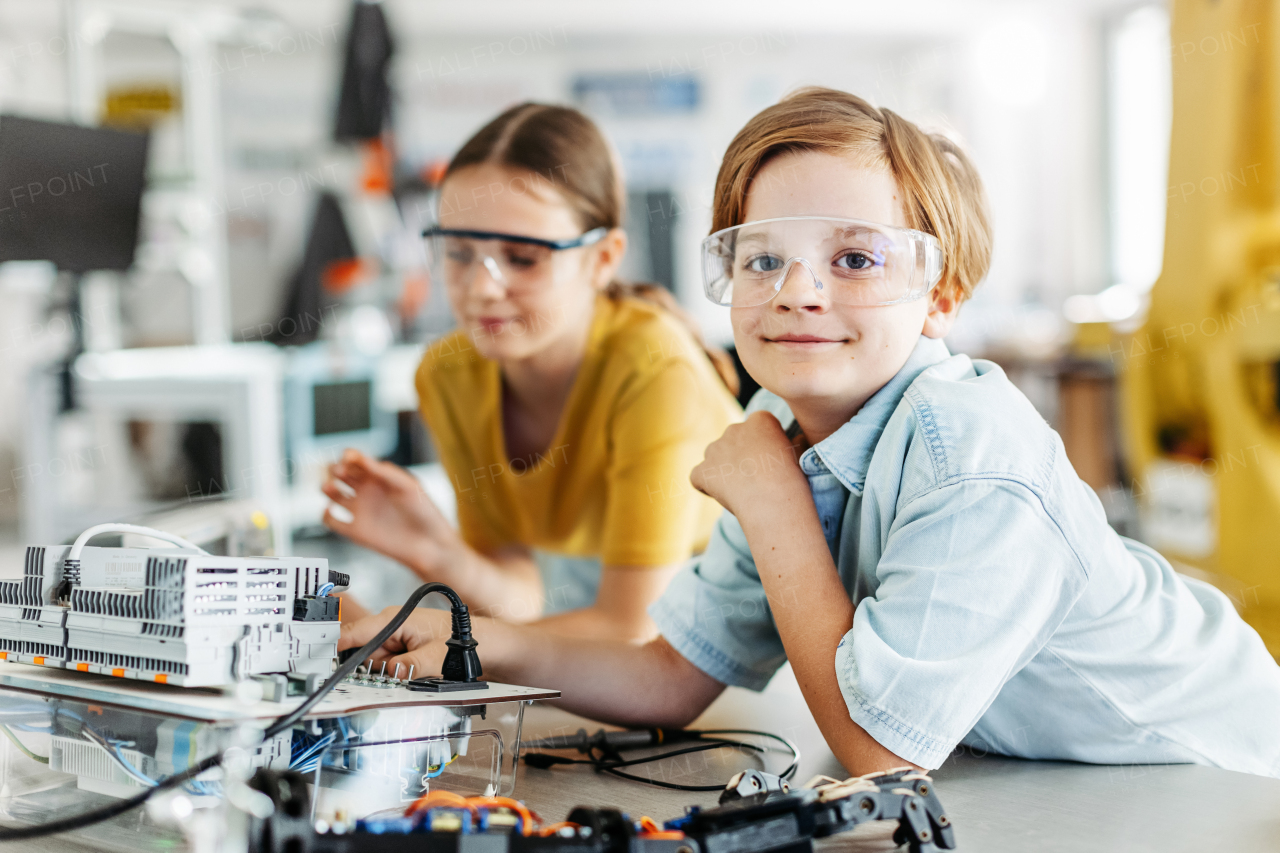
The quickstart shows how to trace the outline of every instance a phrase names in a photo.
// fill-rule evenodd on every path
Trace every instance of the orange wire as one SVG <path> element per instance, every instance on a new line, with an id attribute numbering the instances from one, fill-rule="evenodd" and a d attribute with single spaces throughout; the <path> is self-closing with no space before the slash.
<path id="1" fill-rule="evenodd" d="M 465 798 L 455 793 L 441 790 L 432 790 L 413 802 L 406 810 L 404 814 L 409 817 L 421 809 L 442 806 L 464 808 L 468 809 L 472 814 L 476 814 L 476 808 Z"/>
<path id="2" fill-rule="evenodd" d="M 544 837 L 554 835 L 560 830 L 567 827 L 576 829 L 580 827 L 580 824 L 568 821 L 561 821 L 541 828 L 537 834 Z"/>
<path id="3" fill-rule="evenodd" d="M 465 800 L 468 805 L 478 807 L 506 808 L 517 813 L 522 818 L 522 835 L 530 835 L 534 832 L 535 824 L 541 824 L 541 819 L 520 801 L 504 797 L 472 797 Z"/>
<path id="4" fill-rule="evenodd" d="M 679 840 L 685 837 L 683 832 L 672 830 L 665 830 L 658 826 L 654 820 L 647 816 L 643 816 L 638 820 L 642 831 L 639 834 L 640 837 L 656 840 Z"/>

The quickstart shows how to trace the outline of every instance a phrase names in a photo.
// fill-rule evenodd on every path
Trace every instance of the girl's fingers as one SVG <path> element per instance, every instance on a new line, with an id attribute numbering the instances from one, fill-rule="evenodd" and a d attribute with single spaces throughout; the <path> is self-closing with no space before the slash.
<path id="1" fill-rule="evenodd" d="M 356 494 L 351 487 L 339 480 L 330 480 L 321 484 L 321 491 L 331 500 L 335 503 L 348 508 L 353 505 Z"/>
<path id="2" fill-rule="evenodd" d="M 341 601 L 340 611 L 343 623 L 354 623 L 373 614 L 373 613 L 348 592 L 336 593 Z"/>
<path id="3" fill-rule="evenodd" d="M 329 468 L 330 479 L 342 482 L 351 487 L 357 487 L 370 479 L 369 473 L 364 467 L 342 463 L 337 463 Z"/>
<path id="4" fill-rule="evenodd" d="M 383 477 L 382 468 L 387 464 L 367 455 L 353 451 L 348 451 L 341 461 L 349 470 L 366 476 Z"/>
<path id="5" fill-rule="evenodd" d="M 382 661 L 386 661 L 385 674 L 389 677 L 396 677 L 407 679 L 412 669 L 414 680 L 425 677 L 438 676 L 442 667 L 445 647 L 434 644 L 405 652 L 385 653 L 374 656 L 375 670 L 382 672 Z M 399 675 L 395 676 L 396 665 L 400 666 Z"/>
<path id="6" fill-rule="evenodd" d="M 361 646 L 368 642 L 387 624 L 389 617 L 379 613 L 341 625 L 341 631 L 339 643 L 339 650 Z M 389 638 L 384 645 L 396 642 L 400 632 L 398 631 Z M 391 650 L 397 653 L 405 648 L 402 642 Z"/>
<path id="7" fill-rule="evenodd" d="M 345 506 L 334 504 L 326 508 L 321 521 L 329 528 L 336 532 L 345 534 L 350 529 L 354 522 L 354 515 Z"/>
<path id="8" fill-rule="evenodd" d="M 348 448 L 338 461 L 329 466 L 330 476 L 350 482 L 358 482 L 373 473 L 371 465 L 376 464 L 375 460 L 356 450 Z"/>
<path id="9" fill-rule="evenodd" d="M 408 489 L 419 490 L 417 478 L 401 466 L 361 454 L 356 457 L 349 458 L 345 456 L 340 464 L 351 475 L 343 478 L 351 482 L 361 479 L 374 480 L 394 489 L 402 491 Z"/>
<path id="10" fill-rule="evenodd" d="M 400 678 L 407 679 L 411 672 L 415 680 L 420 678 L 439 674 L 442 660 L 434 660 L 440 656 L 427 654 L 428 649 L 420 649 L 388 658 L 387 669 L 388 676 L 395 672 L 396 665 L 400 665 Z"/>

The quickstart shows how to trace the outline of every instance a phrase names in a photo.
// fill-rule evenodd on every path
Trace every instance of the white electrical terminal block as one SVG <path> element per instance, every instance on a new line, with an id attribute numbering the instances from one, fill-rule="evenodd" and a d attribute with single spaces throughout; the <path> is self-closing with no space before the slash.
<path id="1" fill-rule="evenodd" d="M 322 558 L 231 557 L 211 555 L 174 536 L 128 525 L 101 525 L 83 533 L 72 546 L 29 546 L 20 578 L 0 579 L 0 659 L 191 687 L 231 685 L 253 676 L 295 673 L 328 676 L 337 652 L 339 599 L 329 593 L 348 584 L 346 576 L 329 570 Z M 142 533 L 178 545 L 157 549 L 89 547 L 85 544 L 92 535 L 110 532 Z"/>
<path id="2" fill-rule="evenodd" d="M 200 758 L 213 754 L 224 746 L 219 732 L 212 726 L 174 719 L 159 721 L 137 715 L 116 715 L 116 724 L 127 724 L 132 738 L 146 739 L 146 746 L 131 739 L 132 746 L 123 746 L 117 736 L 109 739 L 100 734 L 86 735 L 93 730 L 82 727 L 78 735 L 66 730 L 50 738 L 49 770 L 77 775 L 77 788 L 120 798 L 132 796 L 144 787 L 153 787 L 157 780 L 188 768 Z M 287 732 L 265 740 L 253 748 L 239 750 L 250 767 L 288 768 L 291 734 Z M 220 793 L 220 785 L 196 780 L 185 787 L 188 795 L 205 796 Z"/>

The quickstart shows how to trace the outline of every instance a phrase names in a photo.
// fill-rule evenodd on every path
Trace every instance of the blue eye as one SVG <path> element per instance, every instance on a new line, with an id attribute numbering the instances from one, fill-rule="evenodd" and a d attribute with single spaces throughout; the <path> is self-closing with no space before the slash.
<path id="1" fill-rule="evenodd" d="M 776 256 L 768 255 L 758 255 L 747 260 L 744 266 L 745 270 L 752 272 L 761 273 L 773 272 L 781 269 L 783 264 L 781 259 Z"/>
<path id="2" fill-rule="evenodd" d="M 852 271 L 864 271 L 883 264 L 883 257 L 859 251 L 850 251 L 836 259 L 835 266 Z"/>

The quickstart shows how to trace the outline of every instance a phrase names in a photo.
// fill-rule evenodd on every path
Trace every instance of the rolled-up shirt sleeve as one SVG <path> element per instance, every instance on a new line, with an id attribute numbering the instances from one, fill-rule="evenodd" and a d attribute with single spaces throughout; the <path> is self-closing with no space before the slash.
<path id="1" fill-rule="evenodd" d="M 734 516 L 726 511 L 718 520 L 705 551 L 677 574 L 661 597 L 647 610 L 663 637 L 685 658 L 719 682 L 760 691 L 787 659 L 742 528 Z"/>
<path id="2" fill-rule="evenodd" d="M 1042 648 L 1070 610 L 1085 582 L 1084 569 L 1035 493 L 1017 481 L 999 479 L 969 479 L 933 490 L 905 505 L 896 516 L 875 571 L 879 583 L 875 594 L 858 603 L 851 628 L 836 651 L 836 674 L 852 719 L 888 750 L 925 768 L 936 768 L 974 726 L 1006 682 Z"/>

